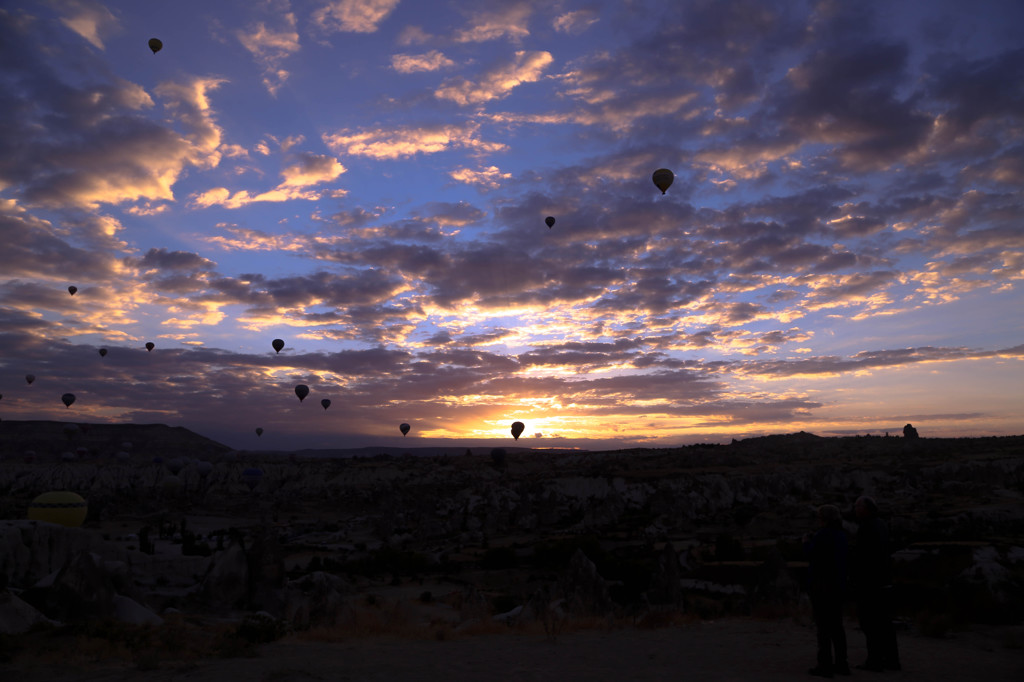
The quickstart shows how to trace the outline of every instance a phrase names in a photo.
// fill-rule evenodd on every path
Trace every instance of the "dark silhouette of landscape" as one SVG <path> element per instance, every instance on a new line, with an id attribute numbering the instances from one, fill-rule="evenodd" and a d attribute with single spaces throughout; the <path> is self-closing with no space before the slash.
<path id="1" fill-rule="evenodd" d="M 159 668 L 279 649 L 286 644 L 384 636 L 451 643 L 474 635 L 518 634 L 556 643 L 590 631 L 684 632 L 702 622 L 758 622 L 807 645 L 793 652 L 793 672 L 806 672 L 814 651 L 803 537 L 815 529 L 819 505 L 838 506 L 852 532 L 854 500 L 870 494 L 891 536 L 893 551 L 893 619 L 902 639 L 912 639 L 907 666 L 913 670 L 913 651 L 945 638 L 999 631 L 998 669 L 1019 659 L 1024 598 L 1024 436 L 944 439 L 867 436 L 829 439 L 801 432 L 708 445 L 599 452 L 542 452 L 507 447 L 498 457 L 489 448 L 449 455 L 356 453 L 343 457 L 311 457 L 288 453 L 237 452 L 184 429 L 155 425 L 81 425 L 5 421 L 0 428 L 0 539 L 9 604 L 3 607 L 4 657 L 53 672 L 61 666 L 47 659 L 54 641 L 103 641 L 101 658 L 129 668 Z M 49 490 L 71 490 L 88 500 L 88 516 L 80 529 L 23 520 L 34 497 Z M 844 603 L 853 663 L 860 644 L 854 603 Z M 13 598 L 36 615 L 13 616 Z"/>

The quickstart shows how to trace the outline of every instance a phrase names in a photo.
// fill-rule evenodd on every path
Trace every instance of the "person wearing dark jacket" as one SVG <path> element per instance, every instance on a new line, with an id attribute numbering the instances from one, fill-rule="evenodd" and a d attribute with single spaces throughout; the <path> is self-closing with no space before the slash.
<path id="1" fill-rule="evenodd" d="M 812 605 L 817 637 L 817 665 L 808 671 L 812 675 L 824 677 L 850 673 L 847 657 L 847 644 L 843 620 L 843 605 L 846 593 L 848 562 L 848 536 L 842 525 L 840 510 L 833 505 L 822 505 L 817 511 L 820 528 L 813 536 L 805 536 L 804 549 L 809 561 L 808 589 Z"/>
<path id="2" fill-rule="evenodd" d="M 890 604 L 892 598 L 891 571 L 891 552 L 887 525 L 879 516 L 877 504 L 871 497 L 862 496 L 855 501 L 854 514 L 858 527 L 855 538 L 851 576 L 859 623 L 866 639 L 867 659 L 858 668 L 877 672 L 901 669 L 896 634 L 891 615 Z"/>

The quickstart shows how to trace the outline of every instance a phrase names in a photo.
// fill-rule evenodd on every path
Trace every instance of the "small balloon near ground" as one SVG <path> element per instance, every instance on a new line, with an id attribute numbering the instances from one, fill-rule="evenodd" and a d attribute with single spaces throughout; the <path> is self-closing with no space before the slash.
<path id="1" fill-rule="evenodd" d="M 27 519 L 57 524 L 69 527 L 77 527 L 81 526 L 87 515 L 88 508 L 87 501 L 76 493 L 69 491 L 51 491 L 37 496 L 29 505 Z"/>

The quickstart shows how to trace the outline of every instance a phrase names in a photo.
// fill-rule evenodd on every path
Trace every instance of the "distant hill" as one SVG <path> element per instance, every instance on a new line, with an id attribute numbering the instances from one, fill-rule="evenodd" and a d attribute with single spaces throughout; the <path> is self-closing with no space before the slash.
<path id="1" fill-rule="evenodd" d="M 383 455 L 398 457 L 409 455 L 420 457 L 457 456 L 464 455 L 468 452 L 473 455 L 489 455 L 494 448 L 488 447 L 467 447 L 451 446 L 401 447 L 371 446 L 356 448 L 308 449 L 294 451 L 295 455 L 301 458 L 314 459 L 322 459 L 364 457 L 372 457 Z M 530 448 L 514 447 L 501 447 L 509 454 L 538 451 Z M 579 452 L 576 450 L 552 450 L 546 449 L 540 451 L 548 453 Z M 260 451 L 260 454 L 292 454 L 292 450 L 279 452 Z"/>
<path id="2" fill-rule="evenodd" d="M 0 425 L 0 457 L 22 457 L 28 451 L 34 451 L 37 457 L 58 457 L 64 452 L 72 452 L 85 447 L 88 457 L 106 457 L 127 449 L 133 456 L 158 457 L 185 456 L 203 458 L 215 457 L 231 451 L 229 447 L 181 427 L 173 427 L 162 424 L 112 424 L 35 420 L 20 421 L 4 420 Z"/>

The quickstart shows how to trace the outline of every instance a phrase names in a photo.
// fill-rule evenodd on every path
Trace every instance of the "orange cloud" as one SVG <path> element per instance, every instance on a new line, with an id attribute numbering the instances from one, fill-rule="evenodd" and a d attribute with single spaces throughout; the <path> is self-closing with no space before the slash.
<path id="1" fill-rule="evenodd" d="M 332 31 L 366 33 L 372 33 L 377 31 L 381 22 L 385 20 L 399 3 L 399 0 L 333 0 L 314 12 L 312 17 L 315 24 L 325 31 Z"/>
<path id="2" fill-rule="evenodd" d="M 461 77 L 446 81 L 434 93 L 437 98 L 450 100 L 462 105 L 477 104 L 505 97 L 515 88 L 524 83 L 534 82 L 540 79 L 544 70 L 553 62 L 553 56 L 548 51 L 536 51 L 532 52 L 518 51 L 511 62 L 500 66 L 484 74 L 477 83 Z"/>
<path id="3" fill-rule="evenodd" d="M 505 148 L 504 144 L 484 142 L 475 136 L 480 126 L 473 124 L 465 125 L 448 125 L 426 126 L 418 128 L 378 129 L 355 132 L 345 129 L 333 134 L 325 134 L 322 139 L 335 152 L 381 159 L 393 159 L 411 156 L 420 153 L 430 154 L 458 147 L 476 149 L 483 151 L 498 151 Z"/>

